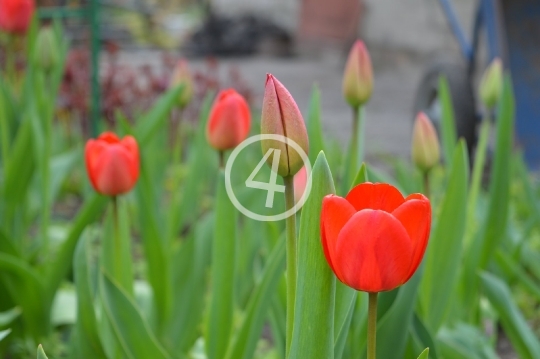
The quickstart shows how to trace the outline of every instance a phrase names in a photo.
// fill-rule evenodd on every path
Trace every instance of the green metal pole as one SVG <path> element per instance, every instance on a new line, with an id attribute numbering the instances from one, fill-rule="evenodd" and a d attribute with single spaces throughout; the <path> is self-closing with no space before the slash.
<path id="1" fill-rule="evenodd" d="M 91 132 L 93 137 L 98 136 L 98 123 L 100 119 L 101 112 L 100 109 L 100 95 L 99 72 L 100 35 L 99 32 L 99 4 L 98 0 L 91 0 L 90 6 L 89 18 L 91 30 Z"/>

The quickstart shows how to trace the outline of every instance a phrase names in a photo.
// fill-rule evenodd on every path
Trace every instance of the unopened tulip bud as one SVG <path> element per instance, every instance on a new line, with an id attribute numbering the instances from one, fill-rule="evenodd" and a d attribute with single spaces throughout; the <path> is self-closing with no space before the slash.
<path id="1" fill-rule="evenodd" d="M 109 132 L 105 132 L 96 139 L 91 139 L 86 143 L 85 152 L 85 158 L 87 173 L 91 183 L 95 190 L 103 195 L 114 196 L 129 192 L 135 185 L 139 176 L 139 151 L 137 141 L 131 136 L 126 136 L 121 140 L 113 133 Z"/>
<path id="2" fill-rule="evenodd" d="M 234 148 L 244 141 L 249 133 L 251 121 L 251 115 L 249 107 L 245 99 L 233 89 L 228 89 L 220 92 L 211 109 L 207 126 L 207 137 L 208 141 L 213 148 L 222 151 Z"/>
<path id="3" fill-rule="evenodd" d="M 305 166 L 298 171 L 294 177 L 294 181 L 293 182 L 294 186 L 294 190 L 295 202 L 298 203 L 302 197 L 305 191 L 308 177 L 307 176 L 307 171 Z"/>
<path id="4" fill-rule="evenodd" d="M 365 44 L 361 41 L 357 40 L 351 49 L 349 54 L 344 73 L 343 82 L 343 93 L 345 98 L 350 105 L 356 108 L 364 104 L 370 99 L 373 89 L 373 71 L 370 56 Z"/>
<path id="5" fill-rule="evenodd" d="M 423 113 L 419 113 L 415 121 L 413 132 L 412 145 L 412 149 L 411 153 L 413 162 L 422 172 L 427 172 L 440 162 L 440 151 L 437 133 L 430 119 Z"/>
<path id="6" fill-rule="evenodd" d="M 58 63 L 59 59 L 58 55 L 59 51 L 57 39 L 55 34 L 53 28 L 49 26 L 44 26 L 46 27 L 41 28 L 37 36 L 36 42 L 35 57 L 35 64 L 40 68 L 46 73 L 50 72 Z"/>
<path id="7" fill-rule="evenodd" d="M 184 59 L 182 59 L 177 62 L 171 80 L 170 85 L 171 89 L 182 85 L 183 87 L 182 91 L 178 99 L 177 106 L 182 109 L 187 106 L 191 100 L 193 96 L 193 81 L 189 67 L 187 61 Z"/>
<path id="8" fill-rule="evenodd" d="M 308 137 L 304 121 L 298 106 L 289 92 L 273 75 L 268 74 L 266 82 L 261 119 L 261 134 L 281 135 L 293 141 L 300 146 L 307 155 L 309 150 L 309 144 Z M 280 150 L 279 164 L 277 173 L 282 177 L 293 176 L 301 169 L 304 164 L 302 157 L 298 151 L 291 146 L 281 141 L 275 140 L 262 140 L 262 145 L 263 155 L 272 149 Z M 273 156 L 268 156 L 268 163 L 271 167 L 273 163 Z"/>
<path id="9" fill-rule="evenodd" d="M 502 62 L 499 58 L 495 58 L 491 63 L 484 73 L 482 77 L 479 90 L 481 99 L 484 105 L 489 109 L 495 107 L 499 101 L 502 92 L 503 82 L 503 67 Z"/>

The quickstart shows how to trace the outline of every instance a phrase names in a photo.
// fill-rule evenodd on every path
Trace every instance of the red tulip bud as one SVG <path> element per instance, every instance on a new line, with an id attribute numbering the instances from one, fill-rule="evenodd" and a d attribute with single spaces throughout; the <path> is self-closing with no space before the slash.
<path id="1" fill-rule="evenodd" d="M 297 143 L 304 151 L 307 154 L 309 150 L 309 143 L 306 129 L 302 115 L 295 101 L 287 89 L 272 75 L 268 73 L 266 82 L 261 121 L 261 134 L 281 135 Z M 274 149 L 280 150 L 278 174 L 283 177 L 295 175 L 304 164 L 301 155 L 293 148 L 285 143 L 275 140 L 262 140 L 262 146 L 263 154 L 266 154 L 269 150 Z M 268 164 L 272 167 L 273 156 L 268 156 Z"/>
<path id="2" fill-rule="evenodd" d="M 126 136 L 121 140 L 113 133 L 109 132 L 105 132 L 96 139 L 89 139 L 85 148 L 85 159 L 88 176 L 94 189 L 99 193 L 110 196 L 114 196 L 128 192 L 135 186 L 139 175 L 139 152 L 136 140 L 131 136 Z"/>
<path id="3" fill-rule="evenodd" d="M 0 29 L 10 33 L 18 34 L 22 34 L 26 33 L 32 18 L 35 8 L 33 0 L 0 0 Z"/>
<path id="4" fill-rule="evenodd" d="M 370 99 L 373 89 L 373 73 L 371 61 L 369 53 L 363 42 L 359 40 L 357 40 L 350 51 L 344 73 L 343 82 L 343 94 L 348 103 L 353 107 L 358 107 L 364 104 Z"/>
<path id="5" fill-rule="evenodd" d="M 207 127 L 207 139 L 211 146 L 218 150 L 222 151 L 234 148 L 245 140 L 250 131 L 251 115 L 249 107 L 245 99 L 233 89 L 228 89 L 220 92 L 212 107 Z"/>
<path id="6" fill-rule="evenodd" d="M 298 203 L 302 197 L 305 191 L 307 183 L 307 179 L 308 180 L 306 167 L 304 165 L 298 172 L 294 177 L 294 181 L 293 182 L 294 186 L 294 190 L 295 202 Z"/>
<path id="7" fill-rule="evenodd" d="M 440 155 L 439 142 L 436 130 L 428 117 L 423 113 L 419 113 L 415 121 L 413 132 L 411 156 L 414 163 L 421 171 L 426 172 L 439 163 L 440 159 Z"/>
<path id="8" fill-rule="evenodd" d="M 374 184 L 366 182 L 353 188 L 345 198 L 333 195 L 326 196 L 323 201 L 321 216 L 321 237 L 324 253 L 328 263 L 340 281 L 357 290 L 372 293 L 391 290 L 406 283 L 416 271 L 423 258 L 428 242 L 431 223 L 431 208 L 429 200 L 421 194 L 412 194 L 405 199 L 396 188 L 387 184 Z"/>
<path id="9" fill-rule="evenodd" d="M 188 62 L 184 59 L 182 59 L 177 62 L 171 79 L 170 86 L 172 88 L 179 86 L 183 86 L 182 91 L 178 99 L 178 107 L 183 108 L 187 106 L 191 100 L 193 96 L 193 80 L 189 69 Z"/>

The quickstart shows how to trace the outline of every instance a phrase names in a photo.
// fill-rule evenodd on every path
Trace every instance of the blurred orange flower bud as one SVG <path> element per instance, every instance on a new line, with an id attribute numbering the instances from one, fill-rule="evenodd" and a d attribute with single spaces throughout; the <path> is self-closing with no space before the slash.
<path id="1" fill-rule="evenodd" d="M 343 82 L 343 94 L 348 103 L 353 107 L 358 107 L 364 104 L 370 99 L 373 89 L 373 71 L 369 53 L 365 45 L 361 40 L 357 40 L 351 49 L 349 54 L 344 73 Z"/>
<path id="2" fill-rule="evenodd" d="M 245 140 L 250 131 L 251 115 L 249 107 L 245 99 L 233 89 L 228 89 L 220 92 L 211 110 L 207 127 L 207 139 L 211 146 L 218 150 L 222 151 L 234 148 Z"/>
<path id="3" fill-rule="evenodd" d="M 33 0 L 0 0 L 0 29 L 13 34 L 22 34 L 26 33 L 31 21 L 35 8 Z"/>
<path id="4" fill-rule="evenodd" d="M 503 67 L 502 62 L 500 58 L 495 58 L 488 67 L 485 71 L 482 77 L 479 90 L 481 99 L 483 103 L 486 107 L 490 109 L 496 106 L 499 101 L 502 92 L 503 84 Z"/>
<path id="5" fill-rule="evenodd" d="M 178 99 L 177 103 L 179 108 L 183 108 L 187 106 L 191 100 L 193 96 L 193 80 L 189 68 L 187 60 L 183 59 L 180 59 L 175 66 L 173 74 L 171 79 L 170 86 L 172 88 L 179 86 L 183 86 L 183 89 Z"/>
<path id="6" fill-rule="evenodd" d="M 87 141 L 85 149 L 85 159 L 87 172 L 92 185 L 97 192 L 109 196 L 114 196 L 128 192 L 135 186 L 139 175 L 139 151 L 137 141 L 131 136 L 126 136 L 120 140 L 113 132 L 105 132 L 96 139 L 91 139 Z"/>
<path id="7" fill-rule="evenodd" d="M 440 159 L 440 151 L 437 133 L 430 119 L 423 113 L 419 113 L 415 121 L 413 132 L 412 145 L 412 149 L 411 153 L 413 162 L 421 171 L 426 172 L 439 163 Z"/>
<path id="8" fill-rule="evenodd" d="M 304 151 L 307 154 L 309 150 L 309 142 L 306 127 L 301 113 L 295 101 L 287 89 L 271 74 L 267 74 L 261 121 L 261 134 L 267 134 L 280 135 L 297 143 Z M 283 177 L 295 175 L 304 165 L 301 155 L 293 148 L 282 141 L 274 140 L 262 140 L 262 146 L 263 154 L 266 154 L 269 150 L 274 149 L 280 150 L 278 174 Z M 271 167 L 273 160 L 273 155 L 268 158 L 268 163 Z"/>

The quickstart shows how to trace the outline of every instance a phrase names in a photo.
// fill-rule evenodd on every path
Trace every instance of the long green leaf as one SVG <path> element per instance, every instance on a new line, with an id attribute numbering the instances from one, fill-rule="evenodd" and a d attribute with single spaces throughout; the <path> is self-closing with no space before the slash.
<path id="1" fill-rule="evenodd" d="M 419 359 L 428 359 L 429 355 L 429 348 L 426 348 L 420 355 L 418 358 Z"/>
<path id="2" fill-rule="evenodd" d="M 84 229 L 90 224 L 97 220 L 99 215 L 102 213 L 109 198 L 97 195 L 93 195 L 85 201 L 83 206 L 79 211 L 73 222 L 73 224 L 66 238 L 50 266 L 46 279 L 47 296 L 46 299 L 49 307 L 52 303 L 57 289 L 65 278 L 71 267 L 74 252 L 80 236 Z"/>
<path id="3" fill-rule="evenodd" d="M 514 302 L 509 288 L 505 283 L 493 275 L 483 271 L 480 275 L 482 286 L 486 295 L 499 314 L 502 326 L 512 345 L 522 359 L 532 359 L 540 357 L 540 343 L 537 338 L 529 327 L 525 319 Z"/>
<path id="4" fill-rule="evenodd" d="M 454 109 L 449 86 L 448 81 L 444 76 L 441 76 L 439 80 L 439 91 L 438 95 L 441 106 L 442 114 L 441 125 L 443 157 L 446 163 L 451 163 L 457 141 L 455 118 Z"/>
<path id="5" fill-rule="evenodd" d="M 126 292 L 105 273 L 100 276 L 100 292 L 106 315 L 109 319 L 112 325 L 115 334 L 119 341 L 125 357 L 132 359 L 169 359 L 171 358 L 160 345 L 155 336 L 151 331 L 145 319 L 135 304 Z"/>
<path id="6" fill-rule="evenodd" d="M 510 188 L 510 173 L 509 169 L 513 143 L 513 134 L 515 110 L 514 98 L 511 80 L 509 76 L 506 76 L 501 105 L 497 122 L 497 135 L 493 169 L 491 175 L 490 198 L 490 203 L 486 221 L 484 237 L 482 241 L 483 245 L 480 261 L 480 266 L 484 269 L 487 265 L 505 233 L 508 219 Z"/>
<path id="7" fill-rule="evenodd" d="M 469 171 L 467 151 L 465 142 L 461 139 L 453 156 L 449 178 L 435 228 L 432 233 L 426 254 L 424 276 L 421 287 L 421 299 L 425 323 L 434 333 L 438 330 L 448 312 L 452 297 L 455 290 L 457 275 L 461 259 L 466 219 L 468 177 Z"/>
<path id="8" fill-rule="evenodd" d="M 37 353 L 37 359 L 48 359 L 48 358 L 45 353 L 41 344 L 38 346 Z"/>
<path id="9" fill-rule="evenodd" d="M 182 85 L 170 90 L 160 97 L 160 98 L 152 108 L 146 115 L 139 119 L 135 129 L 135 137 L 137 138 L 139 145 L 143 148 L 148 141 L 150 141 L 154 133 L 160 129 L 168 118 L 168 116 L 172 109 L 175 105 L 178 97 L 183 89 Z"/>
<path id="10" fill-rule="evenodd" d="M 21 308 L 19 307 L 15 307 L 7 311 L 1 312 L 0 313 L 0 327 L 4 327 L 11 323 L 12 321 L 21 315 Z"/>
<path id="11" fill-rule="evenodd" d="M 1 341 L 5 338 L 10 334 L 12 330 L 11 329 L 8 329 L 0 331 L 0 341 Z"/>
<path id="12" fill-rule="evenodd" d="M 294 315 L 294 326 L 289 359 L 299 358 L 326 359 L 334 359 L 334 314 L 333 310 L 335 301 L 335 276 L 326 261 L 321 243 L 320 220 L 323 199 L 326 195 L 335 193 L 332 175 L 323 152 L 320 152 L 312 170 L 312 187 L 309 198 L 302 210 L 298 243 L 298 275 Z"/>
<path id="13" fill-rule="evenodd" d="M 106 357 L 99 338 L 94 306 L 95 294 L 96 289 L 94 281 L 91 274 L 93 268 L 91 266 L 89 254 L 90 241 L 83 236 L 77 246 L 74 258 L 74 262 L 73 269 L 77 295 L 77 318 L 76 329 L 78 337 L 78 347 L 80 354 L 85 357 L 98 359 Z"/>
<path id="14" fill-rule="evenodd" d="M 283 272 L 285 261 L 285 241 L 283 235 L 276 245 L 269 258 L 259 283 L 255 288 L 249 301 L 245 318 L 226 356 L 227 359 L 250 359 L 254 357 L 254 353 L 270 307 L 271 303 L 280 280 L 283 276 Z"/>
<path id="15" fill-rule="evenodd" d="M 218 180 L 215 208 L 214 240 L 212 246 L 212 266 L 211 270 L 212 292 L 210 303 L 206 348 L 209 359 L 221 359 L 225 357 L 232 331 L 235 297 L 235 274 L 237 251 L 236 225 L 237 211 L 228 196 L 225 186 L 225 173 L 221 169 Z"/>

